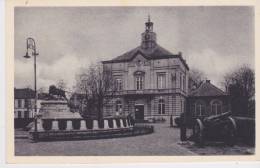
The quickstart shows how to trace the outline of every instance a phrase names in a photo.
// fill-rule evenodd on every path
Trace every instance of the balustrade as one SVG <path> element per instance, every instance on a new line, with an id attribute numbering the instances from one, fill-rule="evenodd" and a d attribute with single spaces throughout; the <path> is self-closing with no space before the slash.
<path id="1" fill-rule="evenodd" d="M 132 127 L 133 125 L 130 120 L 131 119 L 125 118 L 121 119 L 117 118 L 118 119 L 106 119 L 98 121 L 99 120 L 93 120 L 89 119 L 85 120 L 84 119 L 78 120 L 79 119 L 75 120 L 70 119 L 66 120 L 65 119 L 61 120 L 54 120 L 48 119 L 42 120 L 38 120 L 37 125 L 39 131 L 51 131 L 64 130 L 68 131 L 77 130 L 91 130 L 108 129 L 127 128 Z"/>

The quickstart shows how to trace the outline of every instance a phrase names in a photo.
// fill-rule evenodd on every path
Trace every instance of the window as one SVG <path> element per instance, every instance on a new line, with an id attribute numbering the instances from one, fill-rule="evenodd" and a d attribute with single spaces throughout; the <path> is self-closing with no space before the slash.
<path id="1" fill-rule="evenodd" d="M 165 114 L 165 104 L 164 99 L 160 98 L 159 100 L 158 109 L 158 113 L 161 114 Z"/>
<path id="2" fill-rule="evenodd" d="M 166 74 L 164 73 L 158 73 L 157 76 L 157 88 L 160 89 L 165 89 L 166 87 Z"/>
<path id="3" fill-rule="evenodd" d="M 195 105 L 195 115 L 198 116 L 205 116 L 206 114 L 206 107 L 204 102 L 202 101 L 198 101 Z"/>
<path id="4" fill-rule="evenodd" d="M 181 113 L 183 113 L 183 101 L 181 99 L 180 101 L 181 105 L 180 103 L 181 107 Z"/>
<path id="5" fill-rule="evenodd" d="M 180 73 L 180 89 L 182 89 L 182 75 Z"/>
<path id="6" fill-rule="evenodd" d="M 183 91 L 185 91 L 185 85 L 186 81 L 185 80 L 185 76 L 183 76 Z"/>
<path id="7" fill-rule="evenodd" d="M 24 104 L 24 108 L 29 108 L 29 100 L 27 99 L 25 99 Z"/>
<path id="8" fill-rule="evenodd" d="M 123 86 L 122 79 L 121 78 L 117 78 L 116 81 L 116 87 L 118 91 L 119 91 L 123 90 Z"/>
<path id="9" fill-rule="evenodd" d="M 18 99 L 18 108 L 21 108 L 22 106 L 22 100 L 20 99 Z"/>
<path id="10" fill-rule="evenodd" d="M 21 111 L 18 111 L 18 118 L 22 118 L 22 116 Z"/>
<path id="11" fill-rule="evenodd" d="M 117 100 L 116 103 L 116 112 L 122 112 L 122 102 L 119 100 Z"/>
<path id="12" fill-rule="evenodd" d="M 137 77 L 136 75 L 136 89 L 138 90 L 142 90 L 143 88 L 144 81 L 144 77 L 142 75 L 138 75 Z"/>
<path id="13" fill-rule="evenodd" d="M 211 114 L 214 115 L 221 114 L 222 113 L 221 106 L 221 102 L 217 100 L 216 100 L 212 102 L 211 107 Z"/>
<path id="14" fill-rule="evenodd" d="M 29 118 L 29 111 L 24 111 L 24 118 Z"/>

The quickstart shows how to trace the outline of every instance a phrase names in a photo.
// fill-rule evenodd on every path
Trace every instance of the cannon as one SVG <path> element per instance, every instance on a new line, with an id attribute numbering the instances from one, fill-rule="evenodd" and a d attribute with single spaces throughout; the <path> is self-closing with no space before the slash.
<path id="1" fill-rule="evenodd" d="M 200 119 L 199 118 L 195 119 L 193 126 L 193 139 L 197 145 L 203 146 L 205 141 L 222 141 L 226 143 L 228 145 L 232 146 L 235 144 L 236 138 L 237 126 L 235 121 L 231 116 L 231 112 L 226 112 L 221 114 L 207 117 Z"/>

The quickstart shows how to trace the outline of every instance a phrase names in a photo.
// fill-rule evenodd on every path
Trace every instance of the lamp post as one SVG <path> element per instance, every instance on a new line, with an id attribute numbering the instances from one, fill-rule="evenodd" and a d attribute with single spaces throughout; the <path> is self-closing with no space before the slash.
<path id="1" fill-rule="evenodd" d="M 27 47 L 26 54 L 24 57 L 28 59 L 32 56 L 34 57 L 34 84 L 35 98 L 34 115 L 34 120 L 35 128 L 34 133 L 35 131 L 34 135 L 38 134 L 37 133 L 37 101 L 38 97 L 37 92 L 37 86 L 36 69 L 36 56 L 39 55 L 36 51 L 35 39 L 34 41 L 34 39 L 29 37 L 28 39 L 27 37 L 26 44 Z M 36 137 L 33 137 L 37 139 L 37 135 Z"/>

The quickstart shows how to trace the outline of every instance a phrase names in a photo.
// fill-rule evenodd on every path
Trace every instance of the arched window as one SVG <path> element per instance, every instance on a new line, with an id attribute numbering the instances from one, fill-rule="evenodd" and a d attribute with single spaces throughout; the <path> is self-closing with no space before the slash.
<path id="1" fill-rule="evenodd" d="M 197 101 L 195 104 L 195 116 L 205 116 L 206 114 L 206 106 L 204 101 Z"/>
<path id="2" fill-rule="evenodd" d="M 222 112 L 222 108 L 221 101 L 217 100 L 213 100 L 215 101 L 212 101 L 211 106 L 211 114 L 214 115 L 221 114 Z"/>
<path id="3" fill-rule="evenodd" d="M 119 100 L 117 100 L 116 103 L 116 112 L 121 113 L 122 111 L 122 102 Z"/>
<path id="4" fill-rule="evenodd" d="M 165 114 L 165 104 L 164 99 L 160 98 L 159 100 L 158 109 L 158 113 L 161 114 Z"/>

